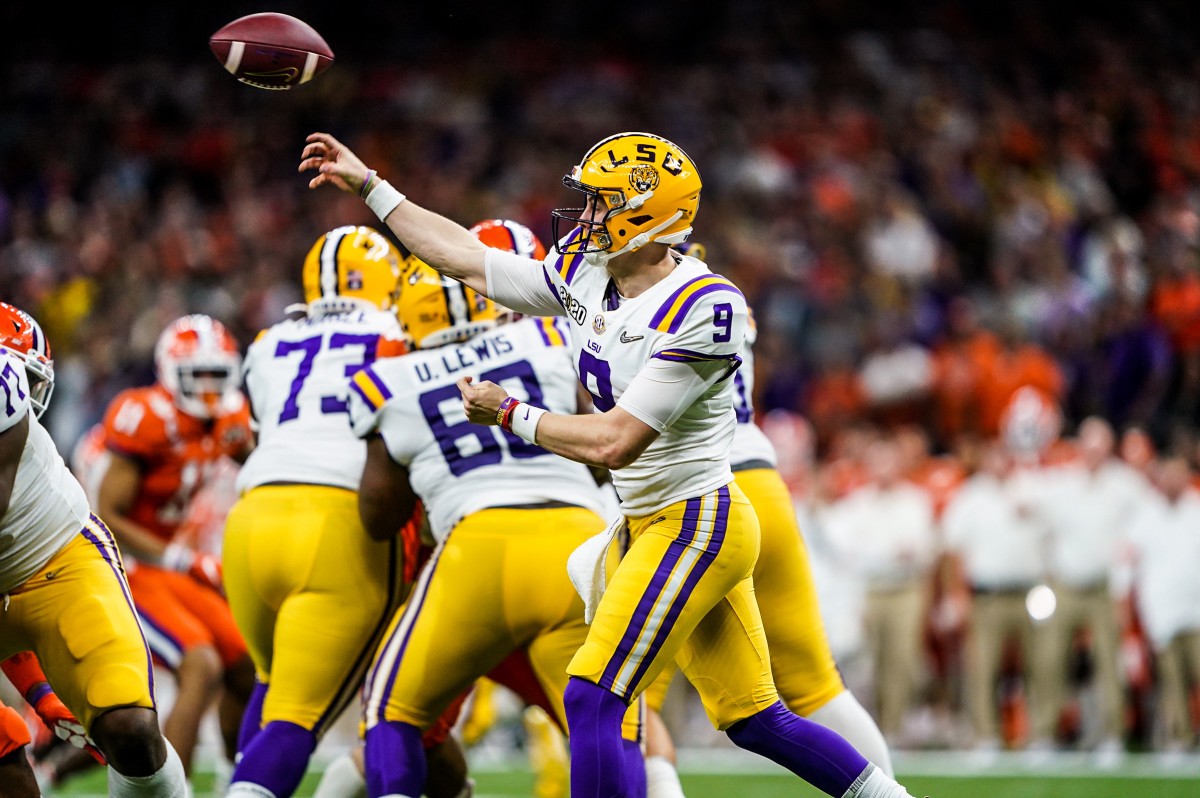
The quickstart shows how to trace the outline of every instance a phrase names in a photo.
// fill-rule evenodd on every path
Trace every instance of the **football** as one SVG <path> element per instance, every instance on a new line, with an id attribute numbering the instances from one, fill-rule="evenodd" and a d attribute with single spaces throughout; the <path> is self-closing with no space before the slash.
<path id="1" fill-rule="evenodd" d="M 333 65 L 334 54 L 322 36 L 310 24 L 284 13 L 264 12 L 241 17 L 225 25 L 209 38 L 210 49 L 228 72 L 244 84 L 267 90 L 287 90 L 310 81 Z"/>

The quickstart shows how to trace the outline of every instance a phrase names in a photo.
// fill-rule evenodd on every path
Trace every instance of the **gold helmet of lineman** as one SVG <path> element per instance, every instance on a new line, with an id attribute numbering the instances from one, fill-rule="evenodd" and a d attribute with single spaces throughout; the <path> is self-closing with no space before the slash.
<path id="1" fill-rule="evenodd" d="M 404 331 L 416 349 L 428 349 L 466 340 L 497 325 L 499 318 L 499 309 L 491 300 L 456 280 L 443 276 L 415 255 L 411 255 L 404 261 L 401 291 L 397 305 L 397 313 Z"/>
<path id="2" fill-rule="evenodd" d="M 305 260 L 302 275 L 304 294 L 309 312 L 326 313 L 368 309 L 394 311 L 400 289 L 402 255 L 390 240 L 372 227 L 351 225 L 338 227 L 321 236 L 311 248 Z"/>
<path id="3" fill-rule="evenodd" d="M 563 254 L 587 254 L 591 262 L 601 262 L 619 254 L 637 250 L 651 243 L 680 244 L 689 236 L 698 206 L 702 183 L 695 165 L 682 149 L 664 138 L 647 133 L 625 132 L 607 138 L 594 145 L 563 180 L 564 185 L 583 193 L 589 201 L 585 207 L 557 209 L 552 212 L 553 228 L 557 251 Z M 560 229 L 560 222 L 566 222 L 568 229 Z"/>

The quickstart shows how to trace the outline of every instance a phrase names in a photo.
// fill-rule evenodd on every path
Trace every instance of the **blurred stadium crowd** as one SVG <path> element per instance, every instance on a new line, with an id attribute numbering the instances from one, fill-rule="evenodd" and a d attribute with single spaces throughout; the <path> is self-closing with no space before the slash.
<path id="1" fill-rule="evenodd" d="M 394 10 L 396 36 L 356 63 L 353 27 L 311 17 L 340 58 L 318 83 L 281 95 L 238 86 L 201 47 L 224 17 L 198 31 L 194 58 L 163 54 L 100 66 L 54 58 L 5 64 L 0 131 L 0 295 L 38 317 L 55 347 L 59 393 L 45 421 L 65 454 L 119 389 L 153 380 L 151 347 L 165 324 L 188 311 L 222 319 L 245 345 L 299 296 L 299 264 L 315 239 L 334 225 L 375 221 L 357 200 L 313 201 L 295 168 L 305 134 L 322 128 L 348 141 L 397 186 L 459 221 L 507 215 L 549 240 L 549 210 L 565 201 L 558 180 L 589 144 L 616 129 L 650 129 L 683 144 L 701 168 L 706 187 L 696 229 L 714 269 L 732 278 L 750 299 L 759 327 L 755 402 L 789 469 L 825 597 L 830 635 L 853 683 L 853 662 L 863 662 L 862 691 L 896 744 L 1004 746 L 1126 743 L 1180 749 L 1196 744 L 1200 666 L 1200 500 L 1194 486 L 1200 454 L 1200 42 L 1171 3 L 1115 4 L 1083 14 L 1071 4 L 932 3 L 877 12 L 816 4 L 735 3 L 684 21 L 679 2 L 631 12 L 622 41 L 571 36 L 579 21 L 543 5 L 539 24 L 428 37 Z M 647 49 L 645 30 L 678 29 L 678 50 Z"/>

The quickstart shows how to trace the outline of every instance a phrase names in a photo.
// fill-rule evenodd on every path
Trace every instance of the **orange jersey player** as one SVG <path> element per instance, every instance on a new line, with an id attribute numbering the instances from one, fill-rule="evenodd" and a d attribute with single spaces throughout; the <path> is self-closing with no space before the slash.
<path id="1" fill-rule="evenodd" d="M 156 660 L 176 675 L 179 695 L 163 728 L 189 770 L 202 715 L 226 687 L 219 714 L 227 753 L 232 759 L 241 717 L 254 685 L 253 666 L 222 590 L 220 560 L 190 543 L 184 523 L 191 501 L 226 457 L 241 463 L 253 447 L 249 407 L 239 387 L 241 358 L 235 341 L 220 322 L 200 314 L 177 319 L 160 335 L 155 354 L 158 379 L 155 385 L 126 389 L 112 400 L 102 422 L 103 455 L 80 480 L 95 490 L 95 499 L 116 536 L 128 565 L 130 590 Z"/>
<path id="2" fill-rule="evenodd" d="M 50 733 L 80 749 L 84 749 L 101 764 L 105 763 L 104 757 L 87 737 L 85 729 L 53 691 L 34 654 L 28 651 L 15 654 L 0 662 L 0 669 Z M 0 785 L 5 785 L 1 795 L 36 798 L 40 793 L 36 779 L 24 750 L 32 741 L 30 730 L 25 720 L 11 707 L 0 705 Z"/>

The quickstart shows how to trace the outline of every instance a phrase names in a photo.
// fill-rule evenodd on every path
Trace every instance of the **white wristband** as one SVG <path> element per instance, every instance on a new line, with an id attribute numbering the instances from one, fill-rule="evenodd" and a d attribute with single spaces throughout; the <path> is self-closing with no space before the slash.
<path id="1" fill-rule="evenodd" d="M 400 204 L 406 199 L 405 195 L 397 190 L 386 180 L 380 180 L 365 198 L 365 202 L 381 221 L 385 221 L 388 215 Z"/>
<path id="2" fill-rule="evenodd" d="M 523 402 L 513 412 L 510 423 L 512 431 L 521 438 L 536 445 L 536 429 L 540 420 L 549 411 Z"/>
<path id="3" fill-rule="evenodd" d="M 171 571 L 186 572 L 190 569 L 195 557 L 194 551 L 185 544 L 175 542 L 168 545 L 164 551 L 160 563 L 161 567 Z"/>

